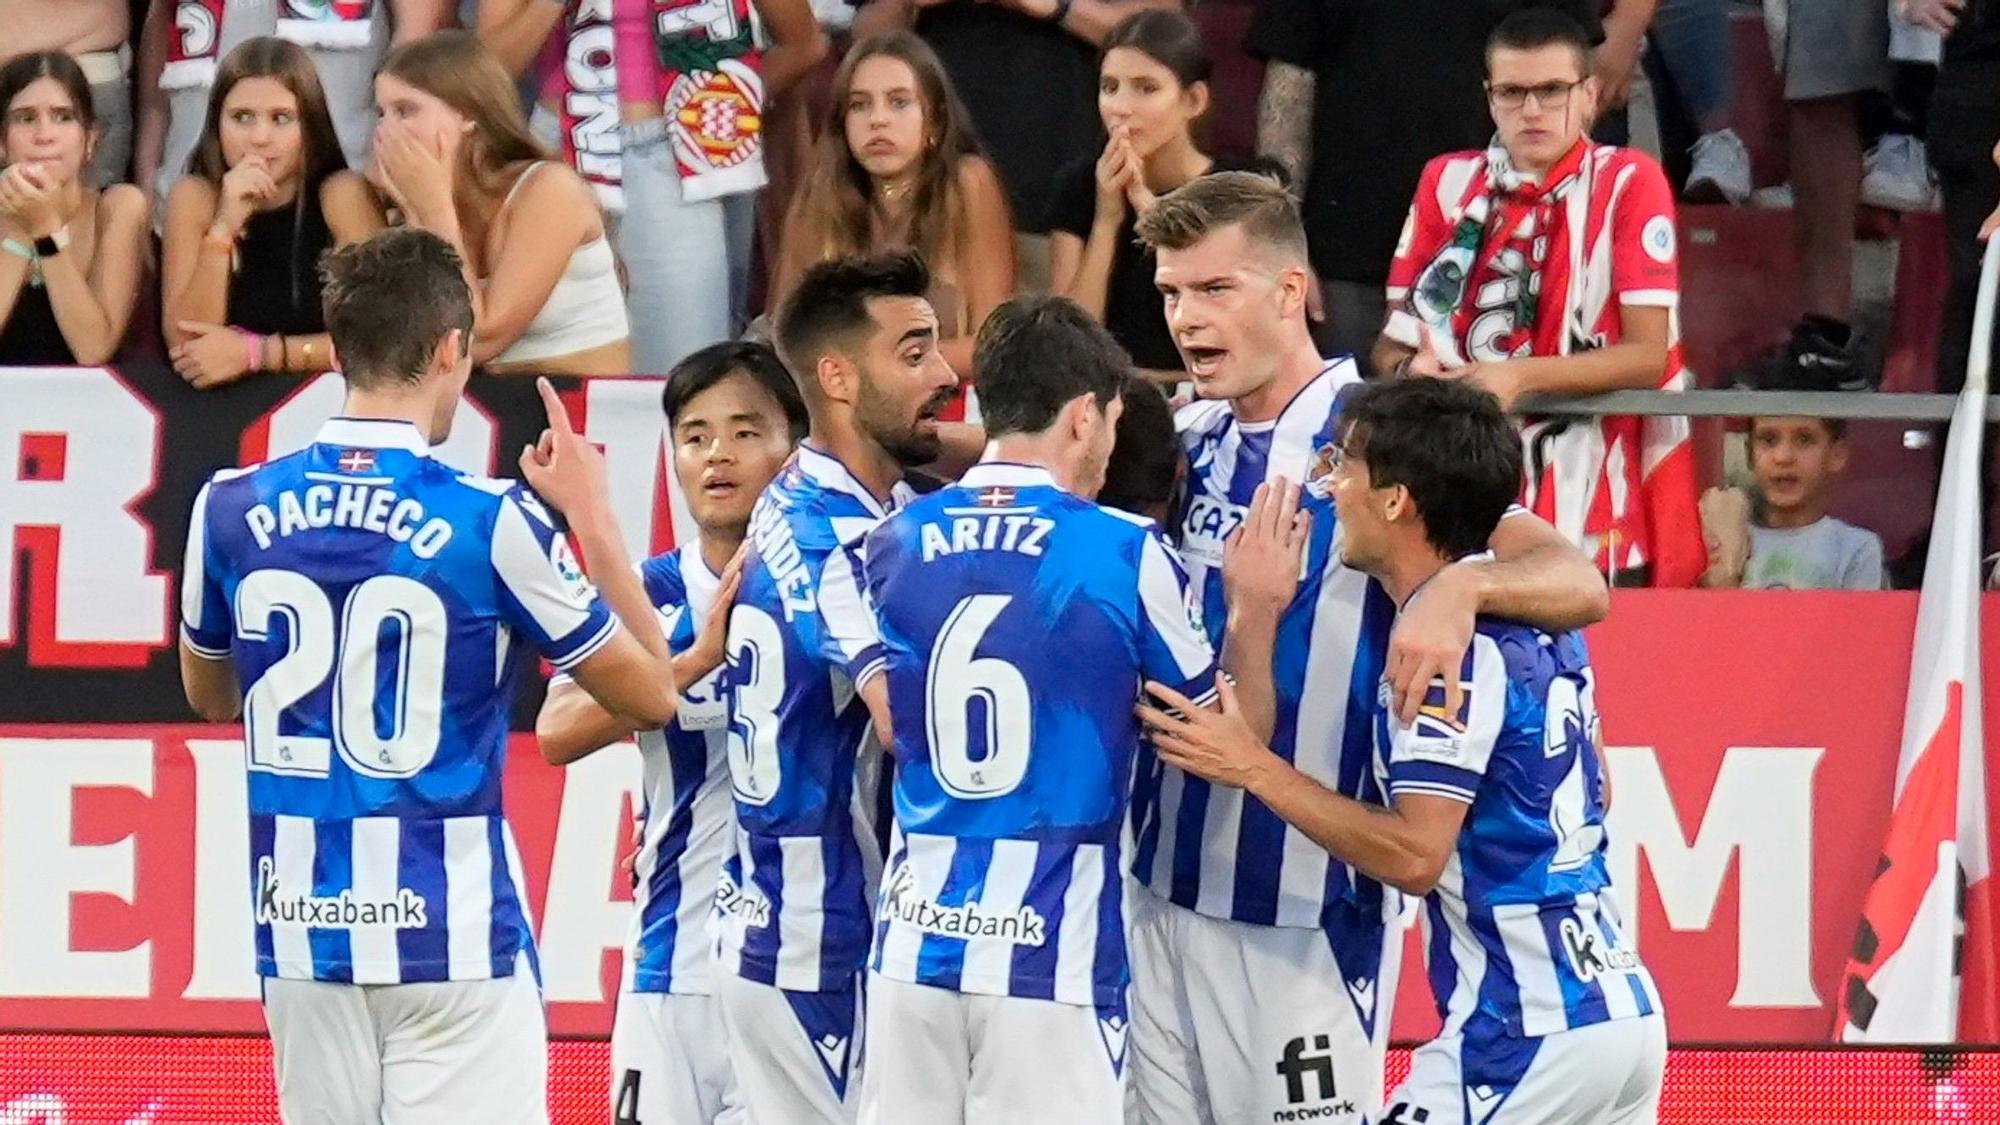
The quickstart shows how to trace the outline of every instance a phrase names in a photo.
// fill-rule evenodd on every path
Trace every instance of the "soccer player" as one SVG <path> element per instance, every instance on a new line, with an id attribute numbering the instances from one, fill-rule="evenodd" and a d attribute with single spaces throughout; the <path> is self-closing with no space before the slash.
<path id="1" fill-rule="evenodd" d="M 470 370 L 472 307 L 457 255 L 437 236 L 406 227 L 331 252 L 324 267 L 324 313 L 348 383 L 344 408 L 305 450 L 257 467 L 218 471 L 194 500 L 183 581 L 181 666 L 189 703 L 211 722 L 244 714 L 257 956 L 283 1114 L 288 1121 L 546 1122 L 546 1032 L 519 862 L 503 812 L 501 782 L 519 642 L 525 641 L 611 711 L 655 727 L 672 717 L 676 692 L 667 644 L 622 546 L 605 488 L 602 456 L 576 436 L 551 388 L 540 384 L 551 425 L 518 459 L 533 493 L 518 483 L 463 474 L 431 458 L 430 447 L 445 437 Z M 584 576 L 543 503 L 566 515 L 603 595 Z"/>
<path id="2" fill-rule="evenodd" d="M 1307 248 L 1296 207 L 1275 181 L 1250 172 L 1207 175 L 1162 198 L 1137 226 L 1153 249 L 1169 324 L 1201 398 L 1177 418 L 1190 467 L 1179 541 L 1212 638 L 1220 638 L 1230 606 L 1221 555 L 1260 484 L 1280 476 L 1301 481 L 1312 530 L 1304 576 L 1279 625 L 1274 655 L 1277 721 L 1272 749 L 1315 780 L 1350 797 L 1375 798 L 1365 716 L 1386 669 L 1400 709 L 1413 715 L 1432 676 L 1457 665 L 1471 640 L 1475 611 L 1507 615 L 1553 628 L 1579 627 L 1602 616 L 1609 596 L 1601 576 L 1548 525 L 1524 513 L 1509 517 L 1493 533 L 1494 560 L 1466 560 L 1445 569 L 1389 630 L 1394 608 L 1364 574 L 1341 565 L 1333 549 L 1337 522 L 1328 495 L 1338 394 L 1357 380 L 1350 358 L 1321 359 L 1307 329 Z M 1254 797 L 1142 758 L 1135 794 L 1134 874 L 1154 892 L 1133 897 L 1133 1082 L 1139 1113 L 1150 1124 L 1285 1120 L 1288 1113 L 1347 1123 L 1377 1117 L 1399 938 L 1384 925 L 1398 905 L 1372 878 L 1356 876 Z M 1224 665 L 1238 666 L 1231 639 L 1224 641 Z"/>
<path id="3" fill-rule="evenodd" d="M 778 350 L 799 384 L 810 419 L 808 436 L 758 500 L 749 523 L 751 548 L 728 631 L 730 718 L 728 753 L 738 821 L 735 853 L 726 859 L 718 896 L 719 1002 L 746 1111 L 760 1125 L 852 1122 L 858 1093 L 860 984 L 872 932 L 872 897 L 881 859 L 872 824 L 874 795 L 856 780 L 857 769 L 879 774 L 883 755 L 870 721 L 885 705 L 857 696 L 861 656 L 875 633 L 842 549 L 910 497 L 903 472 L 939 456 L 938 412 L 953 398 L 959 380 L 937 350 L 939 321 L 926 297 L 931 279 L 920 258 L 907 253 L 831 260 L 808 269 L 778 310 Z"/>
<path id="4" fill-rule="evenodd" d="M 735 595 L 751 507 L 804 434 L 807 415 L 795 383 L 769 345 L 726 341 L 699 350 L 677 364 L 662 391 L 676 476 L 698 530 L 695 540 L 641 563 L 640 576 L 674 649 L 676 682 L 684 686 L 673 723 L 638 732 L 644 802 L 639 850 L 634 862 L 635 909 L 612 1037 L 612 1117 L 620 1125 L 712 1122 L 737 1100 L 722 1028 L 711 993 L 710 919 L 724 855 L 733 850 L 734 824 L 726 754 L 726 704 L 718 684 L 730 607 Z M 565 765 L 636 731 L 636 724 L 609 712 L 565 677 L 555 679 L 536 726 L 544 756 L 552 764 Z"/>
<path id="5" fill-rule="evenodd" d="M 880 661 L 894 718 L 896 831 L 877 915 L 867 1020 L 869 1051 L 861 1110 L 862 1125 L 961 1125 L 980 1122 L 1095 1125 L 1122 1119 L 1127 1029 L 1123 833 L 1138 728 L 1127 704 L 1147 677 L 1178 685 L 1194 697 L 1212 697 L 1216 663 L 1208 638 L 1192 620 L 1185 576 L 1151 520 L 1097 505 L 1132 368 L 1121 348 L 1079 307 L 1063 298 L 1029 297 L 1003 303 L 980 330 L 976 352 L 989 445 L 984 459 L 955 484 L 912 503 L 869 534 L 858 551 L 865 598 L 880 624 Z M 1277 593 L 1259 601 L 1267 638 L 1294 587 L 1305 529 L 1280 512 L 1281 498 L 1247 550 L 1276 549 L 1252 568 Z"/>
<path id="6" fill-rule="evenodd" d="M 1622 931 L 1605 861 L 1604 797 L 1592 676 L 1582 638 L 1481 614 L 1473 646 L 1449 678 L 1461 681 L 1461 700 L 1446 705 L 1443 676 L 1432 681 L 1414 723 L 1379 707 L 1374 710 L 1375 773 L 1392 800 L 1389 809 L 1351 800 L 1305 775 L 1267 748 L 1239 717 L 1223 684 L 1223 714 L 1141 708 L 1163 758 L 1220 785 L 1240 786 L 1354 870 L 1423 898 L 1428 970 L 1444 1026 L 1439 1036 L 1416 1052 L 1410 1076 L 1392 1100 L 1384 1125 L 1632 1125 L 1656 1121 L 1666 1054 L 1664 1013 L 1655 985 Z M 1482 551 L 1519 488 L 1522 460 L 1518 438 L 1491 395 L 1467 383 L 1412 380 L 1369 385 L 1345 403 L 1331 487 L 1342 530 L 1342 561 L 1375 576 L 1398 604 L 1406 604 L 1453 564 Z M 1187 708 L 1186 692 L 1147 685 L 1166 707 Z"/>

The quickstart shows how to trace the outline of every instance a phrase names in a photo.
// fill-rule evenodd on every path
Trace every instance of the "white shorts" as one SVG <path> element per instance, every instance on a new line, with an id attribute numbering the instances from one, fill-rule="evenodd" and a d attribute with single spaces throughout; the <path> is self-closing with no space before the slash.
<path id="1" fill-rule="evenodd" d="M 611 1042 L 611 1114 L 614 1125 L 732 1125 L 741 1120 L 728 1047 L 718 1007 L 712 996 L 628 991 L 619 995 Z"/>
<path id="2" fill-rule="evenodd" d="M 272 1039 L 281 1114 L 287 1125 L 346 1125 L 378 1121 L 386 1125 L 457 1125 L 469 1121 L 538 1125 L 548 1122 L 546 1022 L 539 989 L 532 974 L 520 972 L 510 977 L 479 981 L 360 985 L 266 978 L 263 1008 Z"/>
<path id="3" fill-rule="evenodd" d="M 867 1039 L 870 1053 L 862 1090 L 861 1125 L 1116 1125 L 1124 1118 L 1124 1066 L 1127 1026 L 1122 1007 L 1103 1009 L 1043 1000 L 967 994 L 870 975 L 868 987 Z"/>
<path id="4" fill-rule="evenodd" d="M 1362 928 L 1381 948 L 1351 952 L 1349 962 L 1377 965 L 1375 978 L 1345 979 L 1325 930 L 1257 925 L 1212 918 L 1167 902 L 1146 889 L 1131 893 L 1133 1117 L 1146 1125 L 1270 1125 L 1272 1121 L 1309 1120 L 1352 1125 L 1380 1119 L 1389 1020 L 1400 963 L 1401 933 L 1393 929 Z"/>
<path id="5" fill-rule="evenodd" d="M 834 992 L 794 992 L 743 979 L 731 971 L 716 972 L 714 996 L 720 1012 L 744 1120 L 750 1125 L 848 1125 L 855 1121 L 861 1083 L 862 1031 L 860 986 Z"/>
<path id="6" fill-rule="evenodd" d="M 1664 1018 L 1655 1015 L 1604 1022 L 1542 1037 L 1514 1040 L 1496 1049 L 1468 1052 L 1461 1037 L 1439 1037 L 1414 1052 L 1410 1075 L 1393 1096 L 1383 1125 L 1649 1125 L 1658 1119 L 1667 1045 Z"/>

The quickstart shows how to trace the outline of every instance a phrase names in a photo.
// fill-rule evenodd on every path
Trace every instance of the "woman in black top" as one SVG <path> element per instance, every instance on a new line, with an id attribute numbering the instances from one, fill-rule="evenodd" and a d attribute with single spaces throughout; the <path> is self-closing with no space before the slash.
<path id="1" fill-rule="evenodd" d="M 1147 377 L 1169 385 L 1185 380 L 1184 364 L 1171 338 L 1153 278 L 1155 257 L 1135 242 L 1135 221 L 1160 196 L 1210 171 L 1241 169 L 1244 164 L 1218 163 L 1200 150 L 1191 130 L 1209 107 L 1210 59 L 1197 26 L 1178 9 L 1150 9 L 1119 22 L 1107 37 L 1100 65 L 1098 107 L 1108 138 L 1102 154 L 1072 163 L 1058 178 L 1050 248 L 1052 286 L 1100 319 Z"/>
<path id="2" fill-rule="evenodd" d="M 163 251 L 163 326 L 176 372 L 199 389 L 223 385 L 254 371 L 315 373 L 332 367 L 331 344 L 324 328 L 317 260 L 326 249 L 366 237 L 383 226 L 383 216 L 363 176 L 347 170 L 313 63 L 305 50 L 287 41 L 269 37 L 246 40 L 219 64 L 204 129 L 184 176 L 168 196 Z"/>
<path id="3" fill-rule="evenodd" d="M 146 202 L 137 188 L 121 184 L 94 191 L 81 178 L 97 138 L 89 84 L 75 60 L 58 51 L 15 56 L 0 67 L 0 166 L 0 319 L 0 365 L 98 365 L 110 360 L 123 341 L 140 283 L 146 235 Z"/>

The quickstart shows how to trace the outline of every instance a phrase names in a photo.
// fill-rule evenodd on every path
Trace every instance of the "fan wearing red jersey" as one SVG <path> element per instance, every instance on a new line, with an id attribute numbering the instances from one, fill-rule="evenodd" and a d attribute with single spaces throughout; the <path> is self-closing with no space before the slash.
<path id="1" fill-rule="evenodd" d="M 1584 29 L 1561 12 L 1526 8 L 1501 23 L 1489 40 L 1487 93 L 1497 132 L 1488 150 L 1451 153 L 1432 160 L 1423 173 L 1391 270 L 1388 295 L 1391 311 L 1374 355 L 1379 370 L 1467 379 L 1491 391 L 1509 408 L 1525 394 L 1583 395 L 1626 389 L 1678 389 L 1687 382 L 1677 338 L 1678 280 L 1675 207 L 1667 181 L 1656 160 L 1634 150 L 1594 144 L 1586 135 L 1598 98 Z M 1647 571 L 1655 584 L 1688 585 L 1701 573 L 1702 553 L 1685 419 L 1604 418 L 1595 426 L 1529 418 L 1522 434 L 1532 452 L 1524 502 L 1612 571 Z"/>

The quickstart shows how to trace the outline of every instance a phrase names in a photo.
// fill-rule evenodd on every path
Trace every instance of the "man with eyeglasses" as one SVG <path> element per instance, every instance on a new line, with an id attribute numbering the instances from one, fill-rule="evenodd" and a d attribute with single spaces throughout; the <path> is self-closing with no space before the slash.
<path id="1" fill-rule="evenodd" d="M 1373 355 L 1379 371 L 1464 379 L 1495 394 L 1507 409 L 1525 394 L 1585 395 L 1624 389 L 1679 389 L 1688 382 L 1678 346 L 1676 206 L 1658 162 L 1635 150 L 1593 144 L 1587 136 L 1600 93 L 1585 30 L 1560 12 L 1529 8 L 1504 19 L 1488 41 L 1486 90 L 1497 133 L 1487 150 L 1445 154 L 1426 166 L 1391 268 L 1387 297 L 1391 311 Z M 1685 419 L 1604 418 L 1595 423 L 1529 418 L 1523 426 L 1528 472 L 1524 502 L 1594 557 L 1602 571 L 1658 585 L 1690 585 L 1705 567 Z"/>

